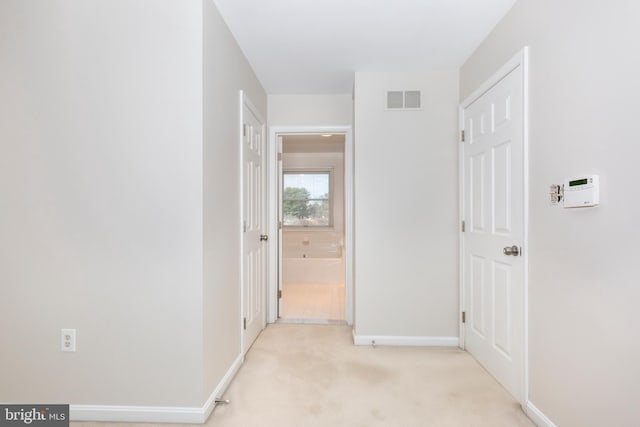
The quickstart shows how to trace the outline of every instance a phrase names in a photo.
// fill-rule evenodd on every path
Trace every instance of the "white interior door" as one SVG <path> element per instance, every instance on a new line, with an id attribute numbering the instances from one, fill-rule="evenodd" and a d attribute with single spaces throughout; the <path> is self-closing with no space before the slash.
<path id="1" fill-rule="evenodd" d="M 243 322 L 243 352 L 247 351 L 264 327 L 266 320 L 267 249 L 266 199 L 265 146 L 265 126 L 247 102 L 243 100 L 243 137 L 242 141 L 243 205 L 243 275 L 242 300 Z"/>
<path id="2" fill-rule="evenodd" d="M 463 156 L 464 174 L 463 209 L 466 230 L 463 234 L 463 280 L 465 315 L 464 333 L 465 347 L 518 401 L 522 402 L 524 378 L 524 261 L 522 254 L 524 243 L 524 153 L 523 68 L 521 64 L 463 110 L 464 130 Z"/>

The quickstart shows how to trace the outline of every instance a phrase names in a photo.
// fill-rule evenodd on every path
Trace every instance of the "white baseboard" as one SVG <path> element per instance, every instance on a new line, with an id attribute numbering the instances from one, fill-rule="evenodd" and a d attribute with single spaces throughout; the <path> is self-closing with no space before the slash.
<path id="1" fill-rule="evenodd" d="M 203 406 L 204 415 L 202 423 L 206 422 L 216 405 L 215 400 L 222 397 L 233 379 L 234 378 L 244 362 L 244 357 L 241 353 L 235 360 L 225 375 L 219 383 Z"/>
<path id="2" fill-rule="evenodd" d="M 375 342 L 375 345 L 392 346 L 434 346 L 455 347 L 459 346 L 459 337 L 436 337 L 414 336 L 386 336 L 364 335 L 356 335 L 354 330 L 352 330 L 354 345 L 371 345 Z"/>
<path id="3" fill-rule="evenodd" d="M 127 422 L 164 423 L 204 423 L 204 411 L 203 407 L 166 407 L 144 406 L 126 406 L 104 405 L 70 405 L 70 421 L 77 421 Z"/>
<path id="4" fill-rule="evenodd" d="M 244 357 L 240 354 L 233 363 L 223 378 L 202 407 L 170 407 L 148 406 L 124 406 L 102 405 L 70 405 L 70 421 L 93 421 L 126 422 L 167 423 L 205 423 L 215 407 L 215 399 L 221 397 L 242 365 Z"/>
<path id="5" fill-rule="evenodd" d="M 527 401 L 525 412 L 534 423 L 539 427 L 557 427 L 549 418 L 532 403 L 529 401 Z"/>

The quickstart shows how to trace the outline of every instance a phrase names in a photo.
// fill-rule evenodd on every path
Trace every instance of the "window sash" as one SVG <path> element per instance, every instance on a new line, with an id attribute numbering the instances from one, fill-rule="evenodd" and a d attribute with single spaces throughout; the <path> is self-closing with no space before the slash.
<path id="1" fill-rule="evenodd" d="M 326 175 L 328 178 L 328 197 L 324 198 L 314 197 L 304 198 L 286 197 L 285 190 L 286 189 L 283 176 L 282 189 L 283 193 L 281 210 L 283 210 L 282 217 L 283 223 L 283 227 L 290 228 L 328 228 L 333 227 L 333 178 L 332 169 L 288 169 L 283 171 L 283 175 Z M 303 224 L 296 224 L 286 223 L 284 211 L 284 206 L 286 202 L 302 203 L 307 206 L 311 203 L 316 202 L 320 204 L 326 203 L 328 207 L 327 224 L 313 224 L 309 223 Z M 313 217 L 303 217 L 298 220 L 302 222 L 315 219 Z"/>

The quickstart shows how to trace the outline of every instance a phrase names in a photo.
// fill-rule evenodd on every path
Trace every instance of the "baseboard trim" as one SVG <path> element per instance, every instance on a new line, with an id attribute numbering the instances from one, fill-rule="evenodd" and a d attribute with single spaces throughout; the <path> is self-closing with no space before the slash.
<path id="1" fill-rule="evenodd" d="M 533 422 L 539 427 L 557 427 L 550 419 L 531 402 L 528 400 L 525 409 L 526 413 Z"/>
<path id="2" fill-rule="evenodd" d="M 206 422 L 216 405 L 215 400 L 222 397 L 244 362 L 244 357 L 241 353 L 235 360 L 227 372 L 203 406 L 204 415 L 202 423 Z"/>
<path id="3" fill-rule="evenodd" d="M 353 341 L 355 345 L 371 345 L 375 342 L 375 345 L 392 346 L 422 346 L 455 347 L 459 346 L 459 337 L 436 337 L 414 336 L 387 336 L 365 335 L 356 335 L 355 331 L 352 331 L 353 337 Z"/>
<path id="4" fill-rule="evenodd" d="M 149 406 L 127 406 L 105 405 L 70 405 L 70 421 L 78 421 L 129 422 L 162 423 L 179 423 L 200 424 L 205 423 L 215 407 L 216 398 L 221 397 L 244 362 L 244 357 L 240 354 L 233 363 L 223 378 L 211 394 L 202 407 L 171 407 Z"/>
<path id="5" fill-rule="evenodd" d="M 89 405 L 70 405 L 70 421 L 127 422 L 164 423 L 204 423 L 204 409 L 201 407 L 166 407 L 144 406 Z"/>

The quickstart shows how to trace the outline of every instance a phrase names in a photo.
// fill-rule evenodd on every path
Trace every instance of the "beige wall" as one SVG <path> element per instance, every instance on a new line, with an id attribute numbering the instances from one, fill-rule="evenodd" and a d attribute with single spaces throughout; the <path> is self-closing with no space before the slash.
<path id="1" fill-rule="evenodd" d="M 202 405 L 202 260 L 202 65 L 201 1 L 151 0 L 3 0 L 0 4 L 0 268 L 0 401 L 122 405 Z M 60 328 L 77 328 L 77 353 L 60 352 Z"/>
<path id="2" fill-rule="evenodd" d="M 204 363 L 205 385 L 203 398 L 207 398 L 241 352 L 240 343 L 240 237 L 241 223 L 240 200 L 240 179 L 239 90 L 243 90 L 265 119 L 267 98 L 265 92 L 211 0 L 204 0 L 204 242 L 204 274 L 203 297 L 204 323 Z"/>
<path id="3" fill-rule="evenodd" d="M 558 426 L 636 426 L 640 417 L 638 378 L 640 374 L 640 346 L 637 341 L 636 312 L 640 298 L 639 229 L 636 224 L 640 206 L 633 183 L 640 181 L 640 170 L 635 163 L 638 153 L 636 122 L 640 112 L 636 98 L 640 91 L 640 60 L 638 54 L 640 3 L 630 0 L 609 2 L 576 0 L 556 1 L 520 0 L 460 70 L 461 100 L 526 44 L 530 47 L 530 243 L 529 311 L 530 401 Z M 591 209 L 570 210 L 550 206 L 548 200 L 549 185 L 585 173 L 599 174 L 601 182 L 601 206 Z"/>
<path id="4" fill-rule="evenodd" d="M 351 94 L 337 94 L 335 95 L 268 95 L 268 102 L 269 115 L 268 120 L 270 126 L 347 126 L 352 124 L 352 107 L 353 103 Z"/>
<path id="5" fill-rule="evenodd" d="M 201 407 L 240 354 L 239 147 L 239 89 L 243 89 L 266 117 L 266 94 L 210 0 L 105 1 L 101 0 L 51 1 L 17 0 L 0 2 L 0 27 L 8 37 L 1 37 L 0 122 L 0 281 L 2 285 L 0 338 L 4 343 L 0 359 L 0 402 L 54 402 L 97 405 Z M 60 328 L 77 328 L 77 353 L 60 352 Z"/>
<path id="6" fill-rule="evenodd" d="M 455 70 L 429 73 L 374 73 L 358 72 L 355 76 L 355 249 L 355 329 L 357 335 L 432 337 L 458 337 L 457 194 L 457 148 L 456 143 L 458 91 L 458 75 Z M 385 111 L 386 91 L 390 89 L 422 90 L 423 109 L 419 111 Z"/>

